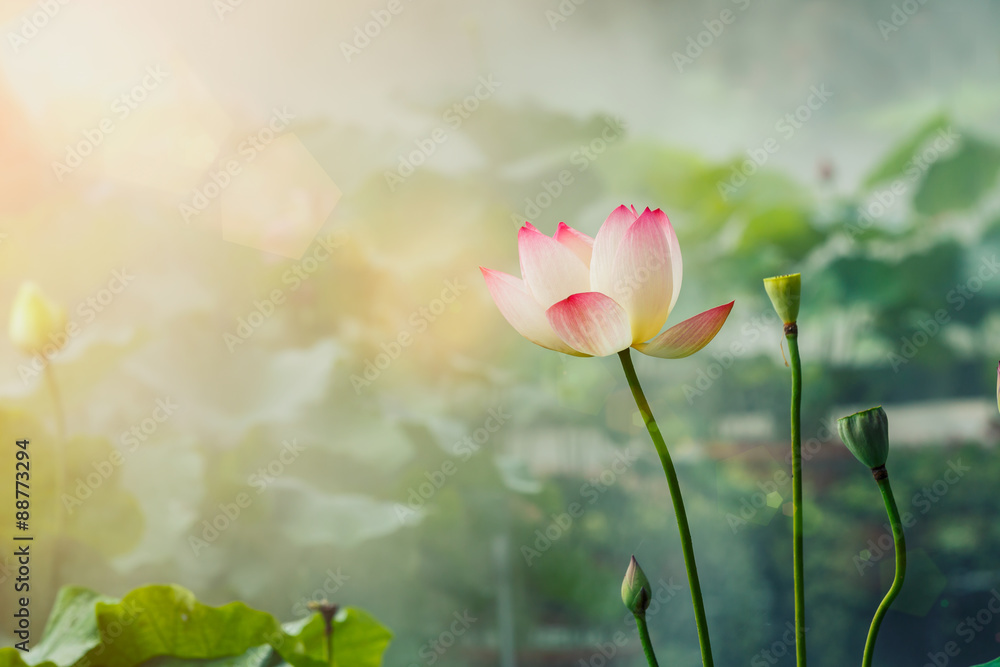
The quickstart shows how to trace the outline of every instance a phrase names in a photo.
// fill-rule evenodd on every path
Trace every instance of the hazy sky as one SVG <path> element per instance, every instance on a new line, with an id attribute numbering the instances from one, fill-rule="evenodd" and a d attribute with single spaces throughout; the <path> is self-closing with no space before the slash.
<path id="1" fill-rule="evenodd" d="M 624 117 L 633 134 L 655 136 L 722 158 L 759 145 L 773 135 L 783 142 L 775 163 L 812 173 L 819 158 L 832 159 L 845 186 L 901 134 L 937 109 L 949 110 L 965 124 L 996 131 L 1000 112 L 1000 48 L 995 40 L 1000 8 L 987 0 L 968 2 L 849 3 L 737 0 L 708 3 L 601 2 L 597 0 L 528 1 L 380 0 L 342 2 L 239 0 L 183 0 L 177 1 L 67 0 L 30 39 L 18 40 L 26 20 L 45 11 L 46 2 L 8 2 L 3 9 L 5 39 L 0 60 L 15 94 L 45 123 L 79 113 L 76 100 L 85 97 L 107 101 L 149 63 L 169 63 L 204 83 L 210 100 L 236 121 L 269 117 L 272 107 L 285 105 L 303 117 L 320 116 L 363 125 L 382 140 L 408 144 L 436 120 L 437 109 L 474 92 L 478 77 L 491 75 L 501 83 L 496 100 L 508 105 L 537 104 L 583 116 L 600 111 Z M 812 91 L 823 85 L 830 95 L 792 136 L 778 137 L 775 123 L 808 101 Z"/>

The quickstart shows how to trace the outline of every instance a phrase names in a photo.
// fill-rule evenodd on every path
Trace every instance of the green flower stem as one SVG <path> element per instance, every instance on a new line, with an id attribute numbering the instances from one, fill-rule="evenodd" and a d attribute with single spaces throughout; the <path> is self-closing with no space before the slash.
<path id="1" fill-rule="evenodd" d="M 332 667 L 334 666 L 334 619 L 340 605 L 332 604 L 325 600 L 319 601 L 313 601 L 308 604 L 309 609 L 318 614 L 324 620 L 325 648 L 325 656 L 328 664 Z"/>
<path id="2" fill-rule="evenodd" d="M 644 614 L 635 614 L 635 618 L 640 638 L 646 659 L 649 667 L 658 667 L 658 663 L 656 658 L 654 652 L 649 635 L 646 619 Z"/>
<path id="3" fill-rule="evenodd" d="M 893 583 L 878 608 L 872 620 L 863 655 L 863 667 L 871 667 L 875 644 L 882 620 L 903 586 L 906 569 L 906 549 L 902 523 L 898 509 L 896 505 L 887 474 L 884 467 L 873 469 L 879 489 L 882 495 L 890 523 L 893 536 L 895 553 L 895 575 Z"/>
<path id="4" fill-rule="evenodd" d="M 57 537 L 61 534 L 65 522 L 63 505 L 58 499 L 62 498 L 66 485 L 66 465 L 65 456 L 66 440 L 65 411 L 52 363 L 51 362 L 45 366 L 44 374 L 46 383 L 51 396 L 56 421 L 57 435 L 53 444 L 54 451 L 55 483 L 55 489 L 53 494 L 54 508 L 54 532 Z M 57 563 L 54 568 L 57 573 L 59 568 Z"/>
<path id="5" fill-rule="evenodd" d="M 334 646 L 333 642 L 334 638 L 334 621 L 332 617 L 325 619 L 326 625 L 325 629 L 326 639 L 326 656 L 329 667 L 335 667 L 334 656 Z"/>
<path id="6" fill-rule="evenodd" d="M 45 368 L 44 374 L 46 383 L 48 387 L 53 404 L 53 408 L 56 420 L 57 434 L 61 441 L 65 438 L 65 412 L 52 365 L 49 363 Z"/>
<path id="7" fill-rule="evenodd" d="M 630 348 L 619 353 L 622 365 L 634 398 L 660 459 L 668 484 L 678 526 L 688 580 L 691 590 L 700 647 L 704 667 L 714 667 L 709 636 L 707 620 L 694 554 L 692 539 L 679 484 L 675 469 L 665 443 L 641 387 L 630 356 Z"/>
<path id="8" fill-rule="evenodd" d="M 798 667 L 806 667 L 805 614 L 803 538 L 802 462 L 801 455 L 801 424 L 802 380 L 801 365 L 797 337 L 797 324 L 793 323 L 785 326 L 787 344 L 788 342 L 792 378 L 791 401 L 791 431 L 793 502 L 793 566 L 794 588 L 794 610 L 796 637 L 796 663 Z"/>

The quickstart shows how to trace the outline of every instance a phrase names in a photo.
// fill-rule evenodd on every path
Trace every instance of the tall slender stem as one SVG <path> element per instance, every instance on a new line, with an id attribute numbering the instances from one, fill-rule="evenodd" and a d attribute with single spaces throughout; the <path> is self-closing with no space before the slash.
<path id="1" fill-rule="evenodd" d="M 640 638 L 646 659 L 649 667 L 658 667 L 658 663 L 653 649 L 648 630 L 646 619 L 644 614 L 636 614 L 635 618 Z"/>
<path id="2" fill-rule="evenodd" d="M 906 549 L 902 523 L 898 509 L 896 505 L 887 474 L 883 468 L 874 470 L 877 483 L 883 498 L 890 523 L 893 536 L 895 553 L 895 575 L 893 583 L 878 608 L 872 620 L 863 655 L 863 667 L 871 667 L 875 644 L 882 620 L 903 586 L 906 569 Z"/>
<path id="3" fill-rule="evenodd" d="M 52 364 L 50 363 L 45 366 L 44 374 L 46 382 L 53 404 L 57 428 L 57 436 L 54 443 L 55 489 L 53 496 L 55 505 L 54 516 L 55 535 L 60 535 L 63 524 L 63 512 L 60 501 L 66 485 L 66 457 L 64 457 L 66 432 L 65 421 L 65 413 Z"/>
<path id="4" fill-rule="evenodd" d="M 715 667 L 712 655 L 706 614 L 694 554 L 693 544 L 679 484 L 675 469 L 665 443 L 641 387 L 630 356 L 630 348 L 618 353 L 634 398 L 660 459 L 667 481 L 677 522 L 687 575 L 690 587 L 703 663 L 704 667 Z"/>
<path id="5" fill-rule="evenodd" d="M 65 439 L 65 412 L 51 362 L 45 366 L 44 373 L 47 385 L 53 404 L 53 408 L 56 420 L 57 434 L 60 440 Z"/>
<path id="6" fill-rule="evenodd" d="M 793 323 L 785 327 L 789 351 L 792 380 L 790 417 L 791 429 L 793 499 L 793 552 L 794 608 L 796 636 L 796 662 L 798 667 L 806 667 L 805 610 L 804 587 L 803 522 L 801 439 L 801 423 L 802 381 L 801 364 L 797 339 L 798 333 L 797 324 Z"/>

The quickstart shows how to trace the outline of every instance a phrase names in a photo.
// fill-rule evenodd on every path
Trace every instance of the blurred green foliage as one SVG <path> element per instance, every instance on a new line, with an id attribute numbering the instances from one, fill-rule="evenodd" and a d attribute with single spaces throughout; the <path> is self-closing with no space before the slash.
<path id="1" fill-rule="evenodd" d="M 230 244 L 145 228 L 140 239 L 115 238 L 141 248 L 147 310 L 54 365 L 73 419 L 63 455 L 71 489 L 117 446 L 120 427 L 145 418 L 157 397 L 172 396 L 182 407 L 58 528 L 57 561 L 37 568 L 52 583 L 78 583 L 116 595 L 153 581 L 177 581 L 213 604 L 239 598 L 278 617 L 306 616 L 305 601 L 319 596 L 368 609 L 395 632 L 386 665 L 491 664 L 511 636 L 521 666 L 588 663 L 619 631 L 628 637 L 614 664 L 641 665 L 644 659 L 617 591 L 631 553 L 641 560 L 655 591 L 649 624 L 663 664 L 697 664 L 695 631 L 667 489 L 614 359 L 569 359 L 541 349 L 518 337 L 498 315 L 475 271 L 477 264 L 517 272 L 514 230 L 533 205 L 532 222 L 551 233 L 561 219 L 592 235 L 619 202 L 664 208 L 677 230 L 684 253 L 685 285 L 672 322 L 735 298 L 738 306 L 717 340 L 690 360 L 636 360 L 654 411 L 678 459 L 719 664 L 743 664 L 778 654 L 791 613 L 790 524 L 785 491 L 753 503 L 784 464 L 788 379 L 761 277 L 803 273 L 804 433 L 815 433 L 834 406 L 993 396 L 1000 341 L 1000 282 L 982 273 L 1000 246 L 1000 220 L 993 211 L 1000 157 L 997 144 L 936 115 L 901 139 L 855 193 L 840 192 L 828 175 L 789 174 L 766 164 L 725 197 L 720 187 L 744 165 L 744 155 L 716 162 L 628 133 L 597 143 L 609 121 L 486 104 L 460 130 L 483 159 L 459 174 L 422 166 L 390 195 L 380 168 L 346 193 L 327 226 L 346 234 L 347 243 L 294 290 L 282 278 L 294 263 Z M 889 614 L 880 637 L 878 662 L 889 667 L 918 665 L 953 640 L 961 646 L 961 665 L 997 655 L 996 622 L 966 642 L 961 624 L 984 607 L 1000 582 L 996 432 L 991 440 L 899 449 L 889 455 L 894 487 L 916 519 L 906 536 L 921 567 L 907 581 L 908 607 Z M 809 647 L 813 666 L 841 667 L 859 659 L 870 616 L 887 586 L 886 559 L 862 552 L 883 533 L 883 511 L 874 485 L 838 442 L 827 439 L 805 468 Z M 4 413 L 1 443 L 12 443 L 18 433 L 45 433 L 51 408 L 41 383 Z M 289 300 L 232 351 L 223 339 L 274 288 Z M 344 131 L 319 121 L 296 129 L 322 162 L 331 161 Z M 765 437 L 720 432 L 727 415 L 769 416 L 779 429 Z M 98 237 L 135 212 L 130 201 L 111 198 L 95 205 Z M 916 498 L 958 461 L 972 469 L 931 504 Z M 441 315 L 424 314 L 448 279 L 467 288 Z M 901 350 L 942 309 L 948 319 L 908 358 Z M 369 368 L 402 331 L 415 339 L 384 367 Z M 482 442 L 472 440 L 494 409 L 511 418 Z M 638 458 L 625 475 L 607 477 L 614 456 L 627 451 Z M 41 462 L 34 489 L 52 489 L 53 467 Z M 52 438 L 37 437 L 37 460 L 53 461 Z M 176 266 L 160 248 L 180 246 L 190 261 Z M 571 179 L 555 196 L 545 188 L 565 170 Z M 586 511 L 565 528 L 564 512 L 574 502 Z M 957 138 L 939 151 L 933 144 L 949 128 Z M 286 441 L 296 448 L 292 460 L 278 458 Z M 455 615 L 477 619 L 457 633 Z M 40 516 L 39 531 L 57 531 Z"/>

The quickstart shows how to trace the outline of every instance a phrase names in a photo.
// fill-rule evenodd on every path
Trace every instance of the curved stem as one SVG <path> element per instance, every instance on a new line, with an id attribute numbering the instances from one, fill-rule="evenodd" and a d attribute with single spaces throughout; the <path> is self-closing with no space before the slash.
<path id="1" fill-rule="evenodd" d="M 888 477 L 876 480 L 882 495 L 890 523 L 893 536 L 895 553 L 895 575 L 893 583 L 878 608 L 872 620 L 863 655 L 863 667 L 871 667 L 875 644 L 882 620 L 891 605 L 900 592 L 904 581 L 906 568 L 906 548 L 901 518 L 893 496 Z"/>
<path id="2" fill-rule="evenodd" d="M 714 667 L 709 636 L 707 620 L 694 554 L 693 544 L 679 484 L 675 469 L 665 443 L 643 392 L 630 357 L 630 348 L 618 353 L 634 398 L 660 459 L 667 481 L 678 526 L 688 580 L 691 590 L 700 647 L 704 667 Z"/>
<path id="3" fill-rule="evenodd" d="M 789 351 L 792 380 L 791 395 L 791 432 L 793 503 L 793 555 L 794 607 L 796 642 L 796 663 L 798 667 L 806 667 L 805 612 L 804 577 L 803 532 L 802 468 L 801 449 L 801 426 L 802 376 L 796 326 L 794 330 L 786 334 Z"/>
<path id="4" fill-rule="evenodd" d="M 644 614 L 636 614 L 635 618 L 640 638 L 646 659 L 649 667 L 658 667 L 658 663 L 654 653 L 649 634 L 645 616 Z"/>

